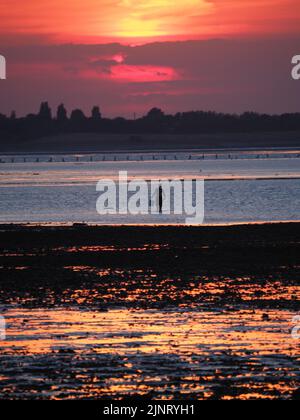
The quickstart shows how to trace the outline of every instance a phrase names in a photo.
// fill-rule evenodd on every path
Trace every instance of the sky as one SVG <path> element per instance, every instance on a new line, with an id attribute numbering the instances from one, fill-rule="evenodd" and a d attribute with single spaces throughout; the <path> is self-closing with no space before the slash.
<path id="1" fill-rule="evenodd" d="M 93 105 L 99 105 L 104 115 L 130 117 L 135 113 L 141 116 L 154 106 L 158 106 L 171 113 L 198 109 L 240 113 L 246 111 L 276 113 L 300 111 L 300 84 L 291 79 L 291 58 L 300 52 L 300 0 L 187 0 L 183 1 L 165 0 L 28 0 L 0 0 L 0 53 L 7 59 L 7 80 L 0 82 L 0 113 L 8 113 L 14 109 L 20 115 L 36 111 L 41 101 L 48 100 L 54 109 L 62 101 L 69 110 L 80 107 L 88 114 Z"/>

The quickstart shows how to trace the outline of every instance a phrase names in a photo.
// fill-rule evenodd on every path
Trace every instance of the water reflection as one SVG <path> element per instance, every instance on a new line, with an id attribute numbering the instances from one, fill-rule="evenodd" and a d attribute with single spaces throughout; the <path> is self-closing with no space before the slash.
<path id="1" fill-rule="evenodd" d="M 282 279 L 282 274 L 272 276 L 230 277 L 217 275 L 213 276 L 199 275 L 193 273 L 172 275 L 156 271 L 152 269 L 145 270 L 139 269 L 121 269 L 98 268 L 94 266 L 80 265 L 76 266 L 72 265 L 56 269 L 49 267 L 46 274 L 44 270 L 25 266 L 0 267 L 0 272 L 3 279 L 11 279 L 7 284 L 3 281 L 0 291 L 0 299 L 3 304 L 16 304 L 32 308 L 72 305 L 99 310 L 110 309 L 114 307 L 124 307 L 148 309 L 160 309 L 169 305 L 190 309 L 197 308 L 200 304 L 202 309 L 228 308 L 289 309 L 294 311 L 299 310 L 300 294 L 300 286 L 298 281 L 287 274 Z"/>
<path id="2" fill-rule="evenodd" d="M 208 311 L 183 309 L 147 310 L 121 309 L 104 311 L 95 311 L 72 309 L 36 309 L 32 310 L 9 308 L 5 314 L 8 324 L 7 341 L 1 343 L 0 397 L 21 398 L 69 399 L 78 398 L 121 398 L 131 396 L 168 399 L 181 398 L 217 399 L 288 398 L 299 386 L 299 343 L 290 337 L 292 312 L 285 310 L 228 310 Z"/>

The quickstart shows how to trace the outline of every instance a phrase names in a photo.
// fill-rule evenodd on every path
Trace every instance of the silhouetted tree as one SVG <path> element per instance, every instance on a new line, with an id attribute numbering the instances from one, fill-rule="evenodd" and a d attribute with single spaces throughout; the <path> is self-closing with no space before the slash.
<path id="1" fill-rule="evenodd" d="M 48 104 L 48 102 L 42 102 L 41 107 L 40 105 L 40 110 L 38 115 L 40 119 L 46 120 L 50 120 L 52 119 L 52 115 L 51 110 Z"/>
<path id="2" fill-rule="evenodd" d="M 84 122 L 86 119 L 86 118 L 82 110 L 78 109 L 76 109 L 72 111 L 71 116 L 71 122 L 78 123 Z"/>
<path id="3" fill-rule="evenodd" d="M 89 131 L 88 122 L 87 117 L 86 119 L 85 115 L 82 110 L 78 109 L 76 109 L 72 111 L 70 121 L 70 125 L 71 131 L 76 132 L 82 132 Z"/>
<path id="4" fill-rule="evenodd" d="M 25 117 L 17 118 L 15 111 L 11 113 L 10 117 L 0 114 L 0 139 L 4 141 L 30 139 L 67 132 L 100 132 L 128 134 L 133 139 L 142 138 L 140 133 L 157 133 L 194 134 L 207 133 L 260 132 L 275 132 L 300 131 L 300 113 L 276 115 L 259 114 L 254 112 L 247 112 L 241 115 L 199 111 L 186 112 L 173 115 L 168 115 L 158 108 L 152 108 L 145 117 L 134 119 L 116 118 L 112 119 L 102 118 L 98 105 L 93 107 L 91 117 L 87 118 L 81 109 L 74 109 L 69 120 L 63 103 L 57 108 L 56 119 L 52 119 L 51 110 L 47 102 L 42 102 L 38 115 L 30 114 Z"/>
<path id="5" fill-rule="evenodd" d="M 147 117 L 148 119 L 157 120 L 161 120 L 164 116 L 164 114 L 162 110 L 158 108 L 153 108 L 148 112 Z"/>
<path id="6" fill-rule="evenodd" d="M 62 123 L 66 122 L 68 118 L 67 117 L 67 111 L 64 105 L 65 104 L 62 104 L 58 106 L 57 111 L 57 121 L 61 123 Z"/>
<path id="7" fill-rule="evenodd" d="M 94 106 L 92 110 L 92 119 L 96 121 L 100 120 L 102 117 L 100 110 L 101 109 L 97 106 Z"/>

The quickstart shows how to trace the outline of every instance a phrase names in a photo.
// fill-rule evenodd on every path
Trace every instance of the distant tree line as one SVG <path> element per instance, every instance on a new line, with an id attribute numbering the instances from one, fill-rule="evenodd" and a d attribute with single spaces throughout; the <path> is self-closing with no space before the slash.
<path id="1" fill-rule="evenodd" d="M 271 115 L 248 112 L 240 115 L 198 111 L 179 113 L 172 115 L 168 115 L 158 108 L 151 109 L 147 115 L 137 119 L 113 118 L 114 119 L 103 118 L 98 106 L 93 107 L 90 116 L 86 116 L 82 110 L 78 109 L 73 110 L 69 116 L 64 104 L 59 105 L 54 116 L 48 102 L 42 102 L 38 114 L 30 114 L 25 117 L 17 118 L 16 113 L 12 112 L 10 117 L 0 114 L 0 141 L 15 140 L 23 140 L 64 133 L 100 132 L 105 133 L 122 133 L 137 136 L 146 133 L 189 134 L 232 132 L 255 132 L 288 131 L 300 130 L 300 113 L 276 115 Z"/>

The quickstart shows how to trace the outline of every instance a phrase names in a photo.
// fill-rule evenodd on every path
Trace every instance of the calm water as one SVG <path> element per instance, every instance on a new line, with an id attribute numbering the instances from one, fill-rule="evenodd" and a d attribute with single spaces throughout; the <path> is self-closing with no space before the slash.
<path id="1" fill-rule="evenodd" d="M 58 223 L 83 222 L 101 224 L 171 224 L 184 223 L 185 217 L 171 215 L 149 216 L 99 216 L 96 211 L 96 201 L 100 194 L 96 192 L 96 183 L 103 178 L 117 179 L 119 171 L 127 171 L 130 179 L 205 179 L 205 223 L 229 223 L 242 222 L 299 220 L 300 208 L 300 161 L 298 152 L 288 151 L 258 153 L 253 151 L 248 153 L 228 152 L 219 155 L 209 154 L 142 155 L 45 156 L 5 156 L 1 158 L 0 169 L 0 222 L 27 222 Z"/>

